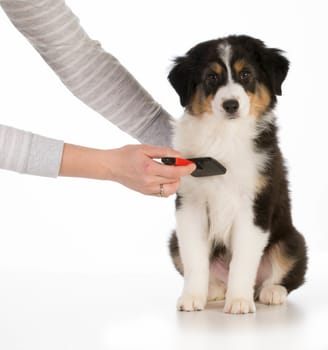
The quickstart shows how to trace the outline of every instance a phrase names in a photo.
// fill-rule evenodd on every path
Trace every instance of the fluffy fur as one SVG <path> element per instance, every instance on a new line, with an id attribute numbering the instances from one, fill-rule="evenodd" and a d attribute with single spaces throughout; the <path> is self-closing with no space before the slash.
<path id="1" fill-rule="evenodd" d="M 277 101 L 276 96 L 281 94 L 281 86 L 288 72 L 289 63 L 280 50 L 267 48 L 262 41 L 246 36 L 231 36 L 202 43 L 189 50 L 185 56 L 177 58 L 174 66 L 169 75 L 169 80 L 179 95 L 185 113 L 175 126 L 174 147 L 186 158 L 209 156 L 215 158 L 227 168 L 226 175 L 200 178 L 189 176 L 182 179 L 176 202 L 177 227 L 170 240 L 170 251 L 175 267 L 184 277 L 184 288 L 176 306 L 182 311 L 203 310 L 208 300 L 225 300 L 224 311 L 228 313 L 244 313 L 255 312 L 255 300 L 267 304 L 280 304 L 284 302 L 288 293 L 303 283 L 307 264 L 306 247 L 303 237 L 292 225 L 286 168 L 278 145 L 277 129 L 273 110 Z"/>

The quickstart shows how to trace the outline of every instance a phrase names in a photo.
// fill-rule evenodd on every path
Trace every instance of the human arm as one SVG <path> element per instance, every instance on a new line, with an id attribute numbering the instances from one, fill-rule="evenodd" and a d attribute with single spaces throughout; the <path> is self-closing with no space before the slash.
<path id="1" fill-rule="evenodd" d="M 92 108 L 141 142 L 157 145 L 171 145 L 171 118 L 165 110 L 153 100 L 150 96 L 120 64 L 114 57 L 104 51 L 98 42 L 91 40 L 80 26 L 78 19 L 71 11 L 62 0 L 0 0 L 0 4 L 16 27 L 32 44 L 70 90 L 74 94 Z M 60 170 L 63 142 L 9 127 L 0 127 L 0 131 L 5 137 L 0 138 L 0 168 L 36 175 L 56 177 Z M 73 165 L 75 159 L 71 159 Z"/>
<path id="2" fill-rule="evenodd" d="M 164 196 L 166 197 L 176 192 L 180 181 L 180 177 L 190 174 L 194 169 L 195 165 L 180 167 L 173 167 L 160 164 L 153 158 L 170 157 L 178 157 L 179 153 L 167 147 L 144 145 L 131 145 L 109 150 L 103 150 L 73 145 L 10 127 L 0 125 L 0 168 L 28 174 L 51 177 L 64 176 L 114 181 L 141 193 L 150 195 L 159 194 L 160 184 L 164 184 Z"/>
<path id="3" fill-rule="evenodd" d="M 160 191 L 160 185 L 163 185 L 163 196 L 166 197 L 176 192 L 179 186 L 181 176 L 189 175 L 195 168 L 195 164 L 181 167 L 174 167 L 161 164 L 153 159 L 155 158 L 168 157 L 178 157 L 179 153 L 169 148 L 156 146 L 144 145 L 129 145 L 118 149 L 104 150 L 83 147 L 69 144 L 65 144 L 64 147 L 62 161 L 59 173 L 59 176 L 67 176 L 89 178 L 115 181 L 131 189 L 147 195 L 158 195 Z"/>
<path id="4" fill-rule="evenodd" d="M 103 50 L 99 42 L 92 40 L 82 28 L 77 18 L 63 0 L 0 0 L 0 4 L 16 28 L 25 36 L 71 92 L 82 101 L 97 112 L 142 143 L 166 146 L 171 146 L 171 117 L 143 88 L 134 78 L 119 62 L 116 58 Z"/>

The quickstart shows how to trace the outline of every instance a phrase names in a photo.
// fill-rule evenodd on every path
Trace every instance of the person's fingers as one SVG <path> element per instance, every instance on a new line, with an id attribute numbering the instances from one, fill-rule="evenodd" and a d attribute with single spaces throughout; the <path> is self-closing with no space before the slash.
<path id="1" fill-rule="evenodd" d="M 183 176 L 189 175 L 190 174 L 196 169 L 196 165 L 192 164 L 184 166 L 177 166 L 165 165 L 154 161 L 149 168 L 149 170 L 152 174 L 169 179 L 177 179 Z"/>
<path id="2" fill-rule="evenodd" d="M 147 145 L 143 145 L 143 150 L 146 155 L 152 158 L 174 157 L 179 157 L 181 153 L 168 147 L 157 146 Z"/>
<path id="3" fill-rule="evenodd" d="M 167 186 L 168 184 L 170 188 L 176 188 L 171 186 L 170 185 L 174 184 L 179 185 L 180 183 L 180 179 L 169 179 L 165 177 L 157 176 L 149 176 L 144 179 L 144 181 L 143 186 L 149 194 L 150 193 L 154 193 L 154 189 L 155 189 L 155 193 L 159 192 L 160 186 L 163 185 Z"/>
<path id="4" fill-rule="evenodd" d="M 164 197 L 168 197 L 176 193 L 179 187 L 180 183 L 180 181 L 177 181 L 173 183 L 165 184 L 163 185 L 163 189 Z"/>
<path id="5" fill-rule="evenodd" d="M 153 184 L 151 185 L 158 186 L 160 184 L 170 184 L 178 182 L 180 182 L 180 178 L 172 178 L 172 179 L 160 176 L 154 176 L 156 177 L 152 177 L 151 181 L 148 182 Z"/>
<path id="6" fill-rule="evenodd" d="M 176 193 L 179 187 L 180 183 L 180 181 L 175 181 L 177 182 L 160 184 L 155 185 L 153 189 L 150 193 L 150 194 L 166 198 Z"/>
<path id="7" fill-rule="evenodd" d="M 150 159 L 144 163 L 145 171 L 149 173 L 147 174 L 161 176 L 171 180 L 175 180 L 180 178 L 180 177 L 188 175 L 196 169 L 196 165 L 192 164 L 187 166 L 171 166 L 165 165 L 152 159 Z M 146 145 L 142 145 L 144 154 L 151 158 L 177 157 L 180 157 L 180 153 L 177 151 L 167 147 L 156 146 Z"/>

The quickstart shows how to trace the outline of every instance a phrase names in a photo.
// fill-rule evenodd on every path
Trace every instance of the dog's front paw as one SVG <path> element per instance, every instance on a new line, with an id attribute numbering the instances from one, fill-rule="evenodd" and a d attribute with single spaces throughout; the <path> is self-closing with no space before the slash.
<path id="1" fill-rule="evenodd" d="M 254 313 L 256 310 L 255 304 L 253 300 L 244 299 L 240 298 L 233 298 L 231 299 L 227 299 L 224 307 L 224 311 L 225 313 L 234 314 L 241 314 Z"/>
<path id="2" fill-rule="evenodd" d="M 180 311 L 200 311 L 204 309 L 206 304 L 206 296 L 194 295 L 186 294 L 182 294 L 178 300 L 177 305 L 177 309 Z"/>
<path id="3" fill-rule="evenodd" d="M 260 293 L 259 300 L 261 303 L 271 305 L 277 305 L 282 304 L 286 301 L 287 295 L 288 294 L 286 288 L 280 285 L 270 285 L 262 288 Z"/>

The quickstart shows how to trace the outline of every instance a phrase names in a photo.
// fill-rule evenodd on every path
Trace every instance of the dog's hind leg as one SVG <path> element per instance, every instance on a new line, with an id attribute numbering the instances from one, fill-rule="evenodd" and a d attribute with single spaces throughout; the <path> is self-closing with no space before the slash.
<path id="1" fill-rule="evenodd" d="M 177 238 L 176 231 L 173 231 L 169 241 L 169 249 L 172 260 L 173 263 L 177 271 L 183 276 L 183 265 L 181 259 L 180 253 L 178 240 Z"/>
<path id="2" fill-rule="evenodd" d="M 210 278 L 209 284 L 208 297 L 208 301 L 220 301 L 225 299 L 226 288 L 226 284 L 223 282 L 219 280 L 215 279 L 214 280 L 212 276 Z"/>
<path id="3" fill-rule="evenodd" d="M 223 246 L 218 246 L 213 249 L 212 256 L 210 260 L 209 288 L 208 293 L 208 301 L 217 301 L 224 300 L 227 288 L 227 284 L 229 265 L 231 257 Z"/>
<path id="4" fill-rule="evenodd" d="M 285 302 L 289 292 L 303 284 L 307 261 L 306 253 L 306 249 L 303 237 L 295 230 L 289 237 L 290 238 L 275 244 L 265 253 L 271 267 L 271 273 L 263 282 L 258 292 L 258 299 L 260 303 L 274 305 L 281 304 Z"/>

